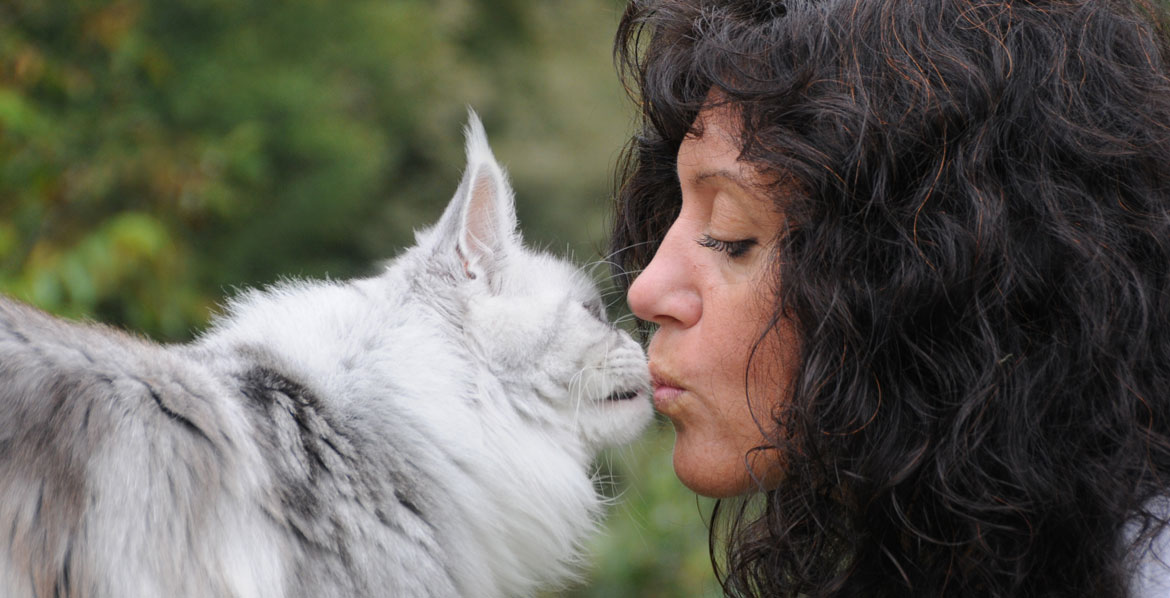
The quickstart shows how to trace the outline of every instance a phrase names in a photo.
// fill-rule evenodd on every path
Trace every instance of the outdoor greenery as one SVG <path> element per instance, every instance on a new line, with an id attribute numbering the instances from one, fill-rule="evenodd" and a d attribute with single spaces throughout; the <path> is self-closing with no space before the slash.
<path id="1" fill-rule="evenodd" d="M 618 0 L 336 0 L 0 0 L 0 291 L 67 317 L 101 320 L 164 342 L 187 341 L 202 329 L 220 301 L 241 287 L 262 285 L 287 276 L 344 278 L 365 273 L 412 241 L 411 231 L 434 220 L 454 190 L 463 166 L 461 129 L 469 106 L 482 115 L 497 156 L 512 174 L 523 229 L 529 241 L 585 263 L 602 258 L 614 162 L 630 130 L 632 107 L 613 71 L 609 47 L 621 7 Z M 600 463 L 606 490 L 622 496 L 595 545 L 586 583 L 564 591 L 563 596 L 714 596 L 702 513 L 710 508 L 682 489 L 670 470 L 670 425 L 660 423 L 642 443 L 609 453 Z"/>

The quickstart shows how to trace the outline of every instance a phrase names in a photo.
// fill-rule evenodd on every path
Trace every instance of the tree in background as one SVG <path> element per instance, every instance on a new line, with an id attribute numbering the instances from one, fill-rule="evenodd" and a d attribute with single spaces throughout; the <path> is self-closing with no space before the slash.
<path id="1" fill-rule="evenodd" d="M 0 0 L 0 291 L 62 315 L 98 319 L 166 341 L 186 340 L 203 327 L 218 302 L 235 287 L 262 285 L 283 276 L 346 277 L 365 273 L 412 241 L 412 230 L 434 221 L 454 190 L 463 164 L 461 128 L 469 105 L 482 115 L 497 155 L 512 173 L 522 225 L 528 240 L 585 261 L 599 259 L 595 248 L 603 246 L 612 164 L 626 136 L 631 112 L 610 62 L 610 43 L 621 5 L 615 0 L 566 1 L 376 0 L 259 2 L 248 0 Z M 618 452 L 602 463 L 605 472 L 646 482 L 620 487 L 626 500 L 598 545 L 593 585 L 571 591 L 578 596 L 693 596 L 710 586 L 705 541 L 694 503 L 669 472 L 669 445 L 658 433 L 641 447 Z"/>
<path id="2" fill-rule="evenodd" d="M 254 1 L 6 0 L 0 13 L 0 288 L 62 314 L 90 314 L 167 339 L 184 339 L 200 326 L 225 287 L 268 282 L 281 274 L 351 276 L 409 243 L 411 230 L 432 220 L 453 191 L 462 162 L 460 130 L 469 105 L 482 112 L 500 157 L 512 166 L 526 229 L 547 241 L 586 251 L 603 231 L 608 165 L 622 140 L 627 114 L 608 63 L 608 34 L 616 8 L 603 2 L 542 6 L 515 0 L 483 5 L 466 1 L 396 0 L 329 2 L 302 0 L 274 4 Z"/>

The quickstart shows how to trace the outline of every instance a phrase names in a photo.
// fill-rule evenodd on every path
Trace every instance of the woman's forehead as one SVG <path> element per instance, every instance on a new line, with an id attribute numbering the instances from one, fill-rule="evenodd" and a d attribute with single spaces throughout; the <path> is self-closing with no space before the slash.
<path id="1" fill-rule="evenodd" d="M 686 136 L 678 148 L 677 165 L 681 177 L 684 172 L 689 176 L 697 179 L 719 176 L 746 183 L 750 173 L 745 171 L 746 165 L 739 161 L 741 151 L 737 133 L 740 129 L 737 116 L 726 106 L 721 105 L 705 109 L 698 114 L 694 131 Z"/>
<path id="2" fill-rule="evenodd" d="M 741 116 L 735 107 L 723 102 L 709 102 L 710 107 L 704 109 L 696 116 L 694 131 L 686 136 L 680 145 L 676 159 L 676 166 L 680 183 L 692 187 L 700 187 L 706 184 L 722 184 L 736 186 L 746 193 L 756 195 L 763 193 L 769 194 L 778 187 L 795 186 L 776 184 L 791 178 L 766 168 L 762 169 L 760 164 L 745 159 L 741 136 L 743 132 Z"/>

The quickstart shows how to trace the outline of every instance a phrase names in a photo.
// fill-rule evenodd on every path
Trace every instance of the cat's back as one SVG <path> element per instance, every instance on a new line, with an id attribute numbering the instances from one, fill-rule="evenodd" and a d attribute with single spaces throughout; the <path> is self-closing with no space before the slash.
<path id="1" fill-rule="evenodd" d="M 264 471 L 246 439 L 246 419 L 235 413 L 227 392 L 209 372 L 164 347 L 106 327 L 66 321 L 0 296 L 0 531 L 0 586 L 8 597 L 56 595 L 138 596 L 159 595 L 259 595 L 260 588 L 280 586 L 276 563 L 251 563 L 249 554 L 227 555 L 211 546 L 253 547 L 252 555 L 271 555 L 269 532 L 247 508 L 247 498 L 260 482 L 243 473 Z M 240 541 L 223 542 L 229 535 Z"/>
<path id="2" fill-rule="evenodd" d="M 122 441 L 135 426 L 155 426 L 166 436 L 177 436 L 176 442 L 193 439 L 213 451 L 230 442 L 231 431 L 223 429 L 231 404 L 227 391 L 207 369 L 166 347 L 103 325 L 74 322 L 52 316 L 28 305 L 0 296 L 0 401 L 5 416 L 0 420 L 0 454 L 8 464 L 24 453 L 16 451 L 15 438 L 35 435 L 44 442 L 51 439 L 62 452 L 78 446 L 93 449 L 116 438 Z"/>

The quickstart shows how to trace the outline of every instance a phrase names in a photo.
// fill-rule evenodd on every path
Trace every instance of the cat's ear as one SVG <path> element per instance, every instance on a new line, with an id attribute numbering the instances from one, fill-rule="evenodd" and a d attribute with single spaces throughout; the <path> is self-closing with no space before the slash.
<path id="1" fill-rule="evenodd" d="M 464 276 L 471 279 L 486 277 L 489 282 L 500 269 L 506 256 L 518 243 L 516 230 L 517 226 L 513 194 L 506 176 L 491 152 L 482 123 L 474 112 L 469 110 L 469 121 L 465 129 L 467 165 L 459 187 L 436 227 L 436 231 L 440 238 L 438 246 L 441 250 L 456 251 Z"/>

